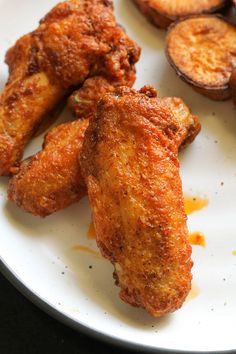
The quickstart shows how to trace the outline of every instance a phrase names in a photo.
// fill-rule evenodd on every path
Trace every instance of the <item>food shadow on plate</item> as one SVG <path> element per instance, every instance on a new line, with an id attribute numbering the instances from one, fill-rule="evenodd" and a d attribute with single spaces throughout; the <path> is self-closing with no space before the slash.
<path id="1" fill-rule="evenodd" d="M 113 266 L 106 260 L 102 258 L 98 259 L 92 255 L 73 255 L 68 253 L 64 258 L 65 263 L 72 269 L 77 280 L 80 289 L 91 302 L 97 304 L 104 313 L 108 319 L 112 317 L 119 321 L 123 325 L 129 326 L 144 330 L 149 330 L 155 327 L 155 329 L 160 329 L 166 327 L 171 320 L 171 316 L 166 316 L 160 319 L 154 318 L 144 310 L 140 308 L 133 307 L 121 301 L 119 297 L 119 288 L 115 284 L 113 277 Z M 87 274 L 86 281 L 81 281 L 80 273 Z M 97 249 L 94 241 L 93 249 Z"/>
<path id="2" fill-rule="evenodd" d="M 204 107 L 207 106 L 211 106 L 211 111 L 212 111 L 212 101 L 214 105 L 214 101 L 210 100 L 194 90 L 191 86 L 179 78 L 174 70 L 168 62 L 167 57 L 164 63 L 160 74 L 159 81 L 160 96 L 174 96 L 182 98 L 187 105 L 193 110 L 193 113 L 197 114 L 197 112 L 194 112 L 194 109 L 199 109 L 200 102 Z M 211 104 L 209 105 L 208 102 L 211 102 Z"/>
<path id="3" fill-rule="evenodd" d="M 181 80 L 167 62 L 163 69 L 160 79 L 159 92 L 159 96 L 176 96 L 182 98 L 189 107 L 193 114 L 195 114 L 199 116 L 202 126 L 202 130 L 196 140 L 201 139 L 203 132 L 207 137 L 208 140 L 211 136 L 212 143 L 217 143 L 219 148 L 222 149 L 225 156 L 231 156 L 235 162 L 236 157 L 235 153 L 233 158 L 232 151 L 235 151 L 236 145 L 236 122 L 235 118 L 236 110 L 231 100 L 223 101 L 214 101 L 204 96 L 197 92 L 189 85 Z M 171 81 L 171 85 L 167 84 Z"/>
<path id="4" fill-rule="evenodd" d="M 79 207 L 79 203 L 73 205 L 69 207 L 64 210 L 58 212 L 51 215 L 46 218 L 37 217 L 31 214 L 26 212 L 19 208 L 12 202 L 6 200 L 3 211 L 5 215 L 8 220 L 23 236 L 30 237 L 34 236 L 39 237 L 52 237 L 56 239 L 59 239 L 64 236 L 65 232 L 74 232 L 74 227 L 78 222 L 78 216 L 79 214 L 82 220 L 84 214 L 80 215 L 82 211 Z M 67 226 L 65 231 L 65 225 Z"/>
<path id="5" fill-rule="evenodd" d="M 19 230 L 19 236 L 26 237 L 38 237 L 42 239 L 48 249 L 55 255 L 60 255 L 60 259 L 68 268 L 72 276 L 72 281 L 90 302 L 97 305 L 107 316 L 115 318 L 122 324 L 138 328 L 144 330 L 159 329 L 166 327 L 171 320 L 171 316 L 167 316 L 160 319 L 156 319 L 152 317 L 142 309 L 135 308 L 122 302 L 118 297 L 119 288 L 115 286 L 113 276 L 113 266 L 106 260 L 101 257 L 83 252 L 76 252 L 75 245 L 83 245 L 96 252 L 99 252 L 97 248 L 95 240 L 88 239 L 87 233 L 91 219 L 91 215 L 87 198 L 83 198 L 80 203 L 74 205 L 60 212 L 54 214 L 44 219 L 32 216 L 17 208 L 13 203 L 5 202 L 4 213 L 8 221 L 15 229 Z"/>
<path id="6" fill-rule="evenodd" d="M 5 54 L 4 54 L 1 61 L 3 64 L 4 70 L 1 71 L 0 76 L 0 93 L 2 92 L 6 84 L 8 77 L 8 67 L 6 63 L 5 65 Z M 10 45 L 9 46 L 10 48 Z"/>
<path id="7" fill-rule="evenodd" d="M 0 192 L 5 194 L 4 195 L 4 197 L 7 190 L 9 178 L 7 177 L 1 177 L 0 180 Z"/>
<path id="8" fill-rule="evenodd" d="M 138 43 L 141 47 L 145 46 L 158 49 L 163 49 L 164 39 L 166 35 L 166 31 L 157 28 L 148 21 L 140 12 L 137 8 L 132 1 L 120 1 L 116 8 L 116 12 L 122 20 L 122 26 L 129 28 L 129 32 L 132 28 L 132 33 L 129 33 Z"/>
<path id="9" fill-rule="evenodd" d="M 42 146 L 45 137 L 50 130 L 59 125 L 62 124 L 75 120 L 75 118 L 70 110 L 66 105 L 66 101 L 63 101 L 61 105 L 55 111 L 48 115 L 45 120 L 43 120 L 35 134 L 27 145 L 25 150 L 23 159 L 25 159 L 33 155 L 42 150 Z"/>
<path id="10" fill-rule="evenodd" d="M 112 275 L 114 270 L 112 265 L 105 259 L 96 259 L 91 255 L 86 255 L 86 261 L 85 256 L 77 255 L 77 259 L 73 256 L 67 255 L 64 259 L 65 262 L 73 271 L 78 283 L 78 287 L 82 290 L 84 294 L 93 304 L 97 304 L 104 313 L 106 318 L 111 318 L 118 320 L 121 325 L 125 325 L 148 331 L 154 327 L 159 330 L 167 326 L 171 320 L 171 316 L 169 315 L 159 319 L 158 318 L 154 318 L 141 308 L 136 308 L 122 302 L 119 296 L 119 288 L 114 284 L 115 282 Z M 87 274 L 86 281 L 81 281 L 80 273 Z M 91 271 L 88 267 L 92 267 Z"/>

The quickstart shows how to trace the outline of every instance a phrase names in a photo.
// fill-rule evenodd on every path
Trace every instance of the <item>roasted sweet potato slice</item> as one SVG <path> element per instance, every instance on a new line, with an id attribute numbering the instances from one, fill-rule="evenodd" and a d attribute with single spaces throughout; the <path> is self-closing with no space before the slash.
<path id="1" fill-rule="evenodd" d="M 231 92 L 229 82 L 233 68 L 236 67 L 236 28 L 223 19 L 212 15 L 201 15 L 180 20 L 171 26 L 166 37 L 166 53 L 170 63 L 180 77 L 192 86 L 199 92 L 214 100 L 224 100 L 231 97 Z"/>
<path id="2" fill-rule="evenodd" d="M 200 14 L 207 13 L 212 13 L 217 11 L 226 6 L 227 0 L 170 0 L 133 0 L 142 13 L 156 26 L 162 28 L 166 28 L 173 22 L 183 17 Z"/>

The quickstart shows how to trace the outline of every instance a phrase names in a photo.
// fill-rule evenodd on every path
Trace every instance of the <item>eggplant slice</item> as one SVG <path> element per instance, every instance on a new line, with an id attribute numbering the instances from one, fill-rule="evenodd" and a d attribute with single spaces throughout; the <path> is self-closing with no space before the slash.
<path id="1" fill-rule="evenodd" d="M 173 22 L 187 16 L 204 14 L 209 13 L 213 13 L 222 9 L 228 2 L 227 0 L 174 0 L 133 0 L 141 12 L 156 26 L 160 28 L 166 28 Z"/>
<path id="2" fill-rule="evenodd" d="M 166 54 L 169 61 L 179 77 L 188 83 L 200 93 L 214 100 L 226 100 L 232 96 L 229 82 L 233 70 L 236 66 L 236 28 L 222 18 L 211 15 L 201 15 L 183 19 L 173 24 L 169 30 L 166 39 Z"/>

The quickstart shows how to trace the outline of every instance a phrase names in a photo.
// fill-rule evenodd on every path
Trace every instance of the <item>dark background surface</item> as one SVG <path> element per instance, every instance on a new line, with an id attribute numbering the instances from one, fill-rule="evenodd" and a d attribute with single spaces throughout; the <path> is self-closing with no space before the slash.
<path id="1" fill-rule="evenodd" d="M 135 350 L 129 350 L 116 346 L 107 344 L 101 341 L 96 340 L 72 329 L 55 320 L 41 310 L 29 301 L 8 282 L 0 272 L 0 354 L 135 354 L 139 353 L 146 354 L 142 348 Z M 167 354 L 171 351 L 156 351 L 156 354 Z M 236 354 L 236 350 L 230 352 Z M 190 354 L 188 351 L 183 354 Z M 213 354 L 219 354 L 218 351 Z"/>
<path id="2" fill-rule="evenodd" d="M 91 338 L 81 333 L 75 331 L 67 327 L 50 317 L 31 303 L 12 286 L 0 273 L 0 353 L 3 354 L 74 354 L 108 354 L 131 354 L 136 352 L 109 345 Z"/>

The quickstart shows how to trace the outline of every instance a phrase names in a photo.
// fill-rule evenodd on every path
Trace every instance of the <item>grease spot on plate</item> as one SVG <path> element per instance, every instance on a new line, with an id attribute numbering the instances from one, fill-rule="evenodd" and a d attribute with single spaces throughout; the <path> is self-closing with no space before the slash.
<path id="1" fill-rule="evenodd" d="M 189 215 L 196 211 L 198 211 L 202 209 L 208 205 L 209 204 L 209 200 L 207 198 L 203 198 L 186 196 L 184 198 L 184 205 L 186 214 Z"/>
<path id="2" fill-rule="evenodd" d="M 195 232 L 191 233 L 190 233 L 188 237 L 188 239 L 191 245 L 195 245 L 205 247 L 206 245 L 205 237 L 204 234 L 198 231 Z"/>
<path id="3" fill-rule="evenodd" d="M 99 252 L 96 251 L 86 246 L 80 245 L 76 245 L 71 248 L 75 251 L 82 252 L 83 252 L 91 254 L 96 257 L 98 258 L 102 258 L 102 257 Z"/>
<path id="4" fill-rule="evenodd" d="M 94 229 L 94 225 L 91 221 L 91 223 L 88 230 L 87 234 L 87 238 L 90 239 L 94 239 L 96 238 L 95 227 Z"/>
<path id="5" fill-rule="evenodd" d="M 186 299 L 186 302 L 190 301 L 194 299 L 200 294 L 200 290 L 198 286 L 197 285 L 193 283 L 192 286 L 192 287 Z"/>

